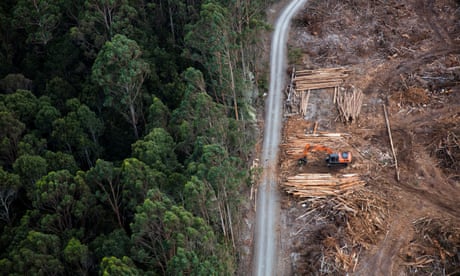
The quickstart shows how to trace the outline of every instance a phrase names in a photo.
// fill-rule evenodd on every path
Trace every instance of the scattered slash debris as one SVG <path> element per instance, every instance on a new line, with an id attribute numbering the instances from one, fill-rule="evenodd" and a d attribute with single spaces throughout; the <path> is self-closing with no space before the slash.
<path id="1" fill-rule="evenodd" d="M 309 256 L 296 264 L 297 271 L 302 271 L 308 274 L 340 274 L 344 272 L 354 272 L 360 259 L 361 251 L 378 241 L 387 229 L 386 221 L 388 216 L 388 202 L 368 189 L 363 188 L 353 192 L 349 191 L 334 197 L 311 197 L 300 202 L 306 207 L 304 213 L 296 217 L 296 221 L 304 222 L 305 226 L 297 230 L 297 235 L 302 237 L 306 240 L 320 240 L 319 247 L 306 244 L 301 244 L 297 250 L 303 256 Z M 313 223 L 320 226 L 316 228 L 307 227 L 308 223 Z M 318 252 L 312 256 L 313 251 Z"/>
<path id="2" fill-rule="evenodd" d="M 419 274 L 444 275 L 446 271 L 454 271 L 450 275 L 457 275 L 460 271 L 460 228 L 455 226 L 447 219 L 438 218 L 422 217 L 412 222 L 417 236 L 402 250 L 401 257 L 404 261 L 404 265 L 407 266 L 406 272 L 410 274 Z"/>

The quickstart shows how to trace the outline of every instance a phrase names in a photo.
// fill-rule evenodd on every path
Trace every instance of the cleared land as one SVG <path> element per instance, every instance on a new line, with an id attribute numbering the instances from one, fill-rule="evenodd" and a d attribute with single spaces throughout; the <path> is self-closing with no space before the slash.
<path id="1" fill-rule="evenodd" d="M 431 275 L 452 275 L 460 272 L 460 173 L 460 9 L 458 1 L 419 1 L 415 0 L 393 1 L 321 1 L 309 1 L 304 11 L 294 20 L 289 43 L 291 64 L 286 76 L 288 80 L 286 92 L 285 118 L 279 164 L 280 170 L 279 179 L 282 203 L 280 236 L 283 261 L 280 270 L 284 275 L 329 274 L 384 275 Z M 354 160 L 348 168 L 331 170 L 325 165 L 325 152 L 311 152 L 308 165 L 299 166 L 297 160 L 305 143 L 322 144 L 335 150 L 352 152 Z M 293 69 L 304 75 L 296 85 Z M 321 133 L 340 133 L 329 137 L 311 135 Z M 344 176 L 353 174 L 353 179 L 347 183 Z M 324 75 L 312 75 L 313 69 Z M 329 87 L 317 87 L 325 82 Z"/>

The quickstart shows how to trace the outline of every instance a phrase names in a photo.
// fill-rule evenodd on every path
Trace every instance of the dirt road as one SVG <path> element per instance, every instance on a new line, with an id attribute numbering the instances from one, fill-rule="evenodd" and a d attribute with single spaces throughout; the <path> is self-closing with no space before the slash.
<path id="1" fill-rule="evenodd" d="M 307 0 L 301 0 L 299 1 L 292 1 L 285 9 L 277 21 L 272 39 L 272 43 L 270 61 L 271 64 L 270 85 L 268 97 L 266 104 L 264 144 L 263 142 L 262 156 L 264 172 L 262 181 L 258 189 L 255 239 L 253 275 L 276 275 L 278 237 L 279 197 L 277 185 L 277 174 L 278 148 L 280 140 L 282 112 L 281 108 L 282 102 L 282 91 L 284 86 L 286 63 L 286 44 L 288 31 L 291 19 L 300 8 L 305 4 Z"/>

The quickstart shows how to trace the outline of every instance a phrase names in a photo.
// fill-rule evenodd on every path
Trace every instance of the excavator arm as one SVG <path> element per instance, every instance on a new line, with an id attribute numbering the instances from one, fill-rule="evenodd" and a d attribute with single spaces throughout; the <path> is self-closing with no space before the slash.
<path id="1" fill-rule="evenodd" d="M 307 164 L 308 161 L 307 156 L 308 153 L 311 147 L 310 144 L 307 143 L 304 148 L 302 156 L 298 159 L 298 163 L 299 165 L 303 165 Z"/>

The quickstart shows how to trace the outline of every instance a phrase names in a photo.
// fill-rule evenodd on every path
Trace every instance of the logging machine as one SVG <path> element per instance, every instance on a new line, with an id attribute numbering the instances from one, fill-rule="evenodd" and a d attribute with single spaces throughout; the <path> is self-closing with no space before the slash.
<path id="1" fill-rule="evenodd" d="M 352 157 L 351 152 L 335 152 L 331 149 L 322 145 L 318 145 L 312 146 L 311 145 L 307 143 L 304 148 L 303 154 L 301 158 L 298 159 L 299 166 L 300 165 L 304 165 L 308 163 L 308 159 L 307 156 L 309 152 L 321 151 L 325 151 L 327 153 L 326 162 L 328 167 L 339 166 L 347 166 L 352 161 Z"/>

